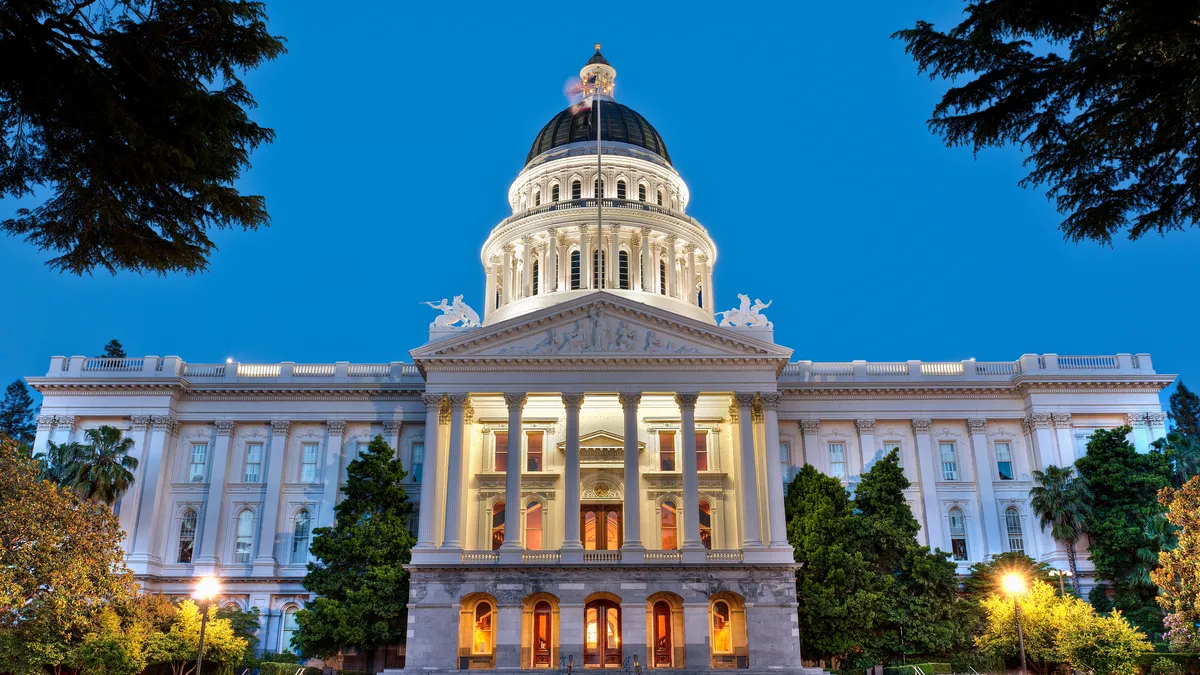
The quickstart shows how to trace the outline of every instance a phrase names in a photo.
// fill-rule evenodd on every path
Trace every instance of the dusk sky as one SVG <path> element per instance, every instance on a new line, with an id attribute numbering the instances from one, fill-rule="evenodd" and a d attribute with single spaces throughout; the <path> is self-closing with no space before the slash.
<path id="1" fill-rule="evenodd" d="M 707 227 L 720 252 L 714 273 L 717 305 L 734 306 L 739 292 L 770 301 L 776 341 L 795 350 L 793 360 L 1014 360 L 1023 353 L 1100 354 L 1150 352 L 1157 370 L 1200 382 L 1196 282 L 1200 229 L 1111 246 L 1066 243 L 1056 227 L 1062 219 L 1041 189 L 1016 185 L 1025 174 L 1020 150 L 947 149 L 925 124 L 944 86 L 920 74 L 891 33 L 924 18 L 942 27 L 957 21 L 963 5 L 956 0 L 791 4 L 770 10 L 744 4 L 744 14 L 721 15 L 694 4 L 630 3 L 625 16 L 564 13 L 565 4 L 533 13 L 475 11 L 459 3 L 445 3 L 446 14 L 413 14 L 403 2 L 359 3 L 354 12 L 332 11 L 328 2 L 268 2 L 272 32 L 287 37 L 289 53 L 246 77 L 260 105 L 252 116 L 278 133 L 275 142 L 256 151 L 239 187 L 266 197 L 273 225 L 259 232 L 221 231 L 209 272 L 197 276 L 65 275 L 44 266 L 50 256 L 13 237 L 0 237 L 0 285 L 10 289 L 8 320 L 0 325 L 0 386 L 19 376 L 43 375 L 52 355 L 98 355 L 109 338 L 120 338 L 130 355 L 177 355 L 190 362 L 369 362 L 409 361 L 436 312 L 418 303 L 461 294 L 482 314 L 484 276 L 478 252 L 490 229 L 510 213 L 504 197 L 540 128 L 567 104 L 563 90 L 599 43 L 617 72 L 616 98 L 644 115 L 660 132 L 693 197 L 688 212 Z M 0 200 L 0 217 L 9 217 L 19 204 Z"/>

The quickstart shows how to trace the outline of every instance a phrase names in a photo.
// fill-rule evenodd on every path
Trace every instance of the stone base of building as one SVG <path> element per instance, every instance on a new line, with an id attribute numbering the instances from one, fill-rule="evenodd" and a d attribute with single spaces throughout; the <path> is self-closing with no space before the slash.
<path id="1" fill-rule="evenodd" d="M 607 669 L 664 668 L 697 672 L 733 669 L 758 672 L 801 672 L 794 564 L 606 566 L 586 565 L 544 566 L 412 566 L 404 672 L 553 670 L 601 668 L 596 658 L 607 662 Z M 596 633 L 612 632 L 605 623 L 595 622 L 598 615 L 618 617 L 620 629 L 617 638 L 599 637 L 612 648 L 597 655 Z M 669 625 L 667 642 L 662 641 L 664 623 Z"/>

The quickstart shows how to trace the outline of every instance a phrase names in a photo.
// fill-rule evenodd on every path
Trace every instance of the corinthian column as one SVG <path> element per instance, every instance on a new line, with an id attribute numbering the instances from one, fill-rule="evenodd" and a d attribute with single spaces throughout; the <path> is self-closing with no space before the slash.
<path id="1" fill-rule="evenodd" d="M 581 561 L 583 547 L 580 536 L 581 501 L 580 488 L 580 474 L 579 421 L 580 409 L 585 397 L 583 393 L 564 393 L 560 395 L 566 412 L 565 435 L 566 463 L 564 481 L 565 506 L 564 521 L 564 534 L 562 548 L 564 562 Z"/>
<path id="2" fill-rule="evenodd" d="M 687 255 L 687 272 L 684 277 L 683 286 L 683 296 L 686 301 L 694 304 L 696 300 L 695 292 L 696 282 L 696 262 L 695 245 L 690 243 L 684 244 L 684 250 Z"/>
<path id="3" fill-rule="evenodd" d="M 532 254 L 533 238 L 529 235 L 525 235 L 521 237 L 522 247 L 522 284 L 521 297 L 523 298 L 532 296 L 533 275 L 532 277 L 533 259 Z"/>
<path id="4" fill-rule="evenodd" d="M 592 288 L 593 275 L 592 270 L 592 263 L 591 244 L 589 232 L 590 227 L 587 223 L 579 224 L 580 240 L 580 289 L 588 289 Z"/>
<path id="5" fill-rule="evenodd" d="M 758 489 L 757 482 L 752 408 L 756 393 L 736 393 L 734 397 L 738 408 L 738 422 L 740 441 L 741 462 L 739 467 L 741 495 L 741 508 L 743 515 L 743 549 L 762 547 L 758 502 Z"/>
<path id="6" fill-rule="evenodd" d="M 516 553 L 515 560 L 519 560 L 523 545 L 520 517 L 521 513 L 521 478 L 523 469 L 522 444 L 522 422 L 523 408 L 527 401 L 527 395 L 523 393 L 505 393 L 504 397 L 508 410 L 508 437 L 506 479 L 505 526 L 504 541 L 501 547 L 502 552 Z"/>
<path id="7" fill-rule="evenodd" d="M 444 535 L 441 549 L 462 549 L 462 542 L 460 536 L 462 513 L 463 474 L 462 469 L 464 461 L 464 410 L 468 400 L 468 394 L 449 394 L 448 398 L 451 412 L 447 469 L 446 511 L 444 527 Z"/>
<path id="8" fill-rule="evenodd" d="M 501 302 L 504 306 L 511 302 L 514 298 L 511 269 L 513 265 L 512 256 L 513 258 L 514 246 L 506 243 L 503 247 L 503 276 L 501 282 Z"/>
<path id="9" fill-rule="evenodd" d="M 640 472 L 638 450 L 638 428 L 637 413 L 642 393 L 623 392 L 618 395 L 624 414 L 624 521 L 625 537 L 622 547 L 622 560 L 643 560 L 645 548 L 640 533 Z"/>
<path id="10" fill-rule="evenodd" d="M 558 290 L 558 257 L 559 247 L 558 230 L 555 228 L 548 228 L 549 239 L 546 256 L 546 264 L 545 285 L 543 292 L 554 292 Z"/>
<path id="11" fill-rule="evenodd" d="M 497 288 L 499 271 L 498 266 L 498 256 L 490 256 L 486 270 L 486 277 L 484 315 L 485 319 L 497 305 Z"/>
<path id="12" fill-rule="evenodd" d="M 676 265 L 676 255 L 675 244 L 677 241 L 677 236 L 673 234 L 666 236 L 666 247 L 667 259 L 666 263 L 667 269 L 667 296 L 672 297 L 678 297 L 678 289 Z"/>
<path id="13" fill-rule="evenodd" d="M 609 245 L 609 255 L 605 266 L 606 286 L 608 289 L 619 288 L 619 262 L 618 258 L 619 244 L 619 238 L 621 229 L 619 224 L 614 223 L 609 225 L 610 236 Z"/>
<path id="14" fill-rule="evenodd" d="M 707 256 L 700 253 L 697 257 L 700 265 L 701 287 L 703 295 L 702 300 L 702 306 L 711 312 L 714 308 L 711 268 L 709 264 Z"/>
<path id="15" fill-rule="evenodd" d="M 651 292 L 653 288 L 653 277 L 651 276 L 654 272 L 651 256 L 652 254 L 650 240 L 650 235 L 652 231 L 650 227 L 642 227 L 641 230 L 641 278 L 637 280 L 638 285 L 636 290 L 641 290 L 647 292 Z"/>
<path id="16" fill-rule="evenodd" d="M 439 470 L 438 463 L 439 452 L 438 445 L 439 418 L 443 395 L 439 393 L 425 393 L 422 397 L 426 410 L 426 417 L 424 431 L 424 444 L 425 452 L 418 510 L 418 541 L 413 551 L 434 550 L 434 528 L 435 518 L 438 508 L 436 493 Z"/>
<path id="17" fill-rule="evenodd" d="M 683 460 L 682 465 L 683 491 L 683 539 L 681 548 L 686 556 L 692 550 L 701 551 L 698 561 L 703 561 L 703 544 L 700 538 L 699 519 L 698 467 L 696 454 L 695 407 L 698 400 L 699 393 L 676 393 L 675 400 L 680 409 Z"/>
<path id="18" fill-rule="evenodd" d="M 780 455 L 778 417 L 777 411 L 783 397 L 780 392 L 761 393 L 762 405 L 764 412 L 767 489 L 768 493 L 770 546 L 774 548 L 789 548 L 786 530 L 784 500 L 784 488 Z"/>
<path id="19" fill-rule="evenodd" d="M 200 545 L 197 552 L 196 561 L 193 572 L 200 576 L 213 573 L 218 565 L 216 554 L 216 547 L 221 519 L 223 496 L 231 438 L 235 425 L 232 420 L 217 420 L 215 424 L 217 438 L 213 456 L 213 463 L 205 505 Z"/>

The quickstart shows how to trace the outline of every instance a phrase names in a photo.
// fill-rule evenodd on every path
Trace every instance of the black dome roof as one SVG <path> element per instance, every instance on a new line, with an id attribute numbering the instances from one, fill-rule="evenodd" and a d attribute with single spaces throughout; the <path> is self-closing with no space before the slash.
<path id="1" fill-rule="evenodd" d="M 670 163 L 670 157 L 662 137 L 643 116 L 630 108 L 612 100 L 601 101 L 602 140 L 639 146 L 658 155 Z M 546 124 L 535 139 L 527 157 L 527 164 L 540 154 L 557 147 L 576 142 L 595 141 L 595 116 L 594 109 L 572 106 L 559 113 Z"/>

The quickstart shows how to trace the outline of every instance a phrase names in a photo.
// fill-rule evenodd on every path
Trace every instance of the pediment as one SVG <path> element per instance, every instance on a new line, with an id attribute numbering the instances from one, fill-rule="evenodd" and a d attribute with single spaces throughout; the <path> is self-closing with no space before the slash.
<path id="1" fill-rule="evenodd" d="M 592 358 L 602 359 L 691 358 L 788 360 L 791 350 L 739 334 L 735 331 L 699 321 L 602 291 L 491 325 L 469 330 L 411 351 L 416 363 L 446 360 L 546 360 Z"/>

